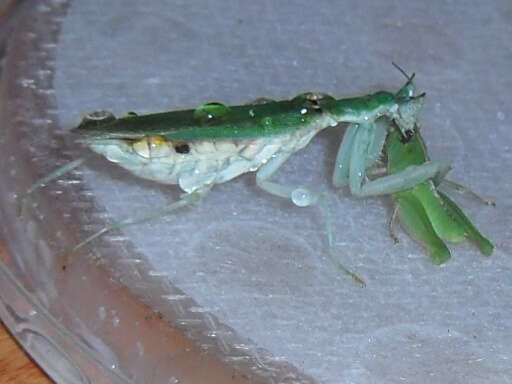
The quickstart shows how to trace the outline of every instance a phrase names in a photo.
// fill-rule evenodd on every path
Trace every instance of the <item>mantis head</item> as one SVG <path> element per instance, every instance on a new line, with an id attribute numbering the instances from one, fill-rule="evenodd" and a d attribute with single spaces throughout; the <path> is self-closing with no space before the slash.
<path id="1" fill-rule="evenodd" d="M 415 88 L 413 82 L 415 74 L 408 75 L 399 67 L 394 63 L 392 64 L 401 71 L 407 79 L 407 81 L 404 85 L 395 95 L 395 100 L 397 107 L 393 117 L 393 120 L 401 132 L 403 138 L 407 140 L 409 138 L 413 135 L 416 125 L 416 117 L 423 105 L 424 102 L 425 92 L 415 96 Z"/>

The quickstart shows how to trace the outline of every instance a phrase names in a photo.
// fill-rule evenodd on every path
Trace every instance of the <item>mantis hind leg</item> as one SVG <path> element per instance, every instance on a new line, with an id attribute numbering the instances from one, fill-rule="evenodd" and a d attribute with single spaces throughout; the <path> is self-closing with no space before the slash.
<path id="1" fill-rule="evenodd" d="M 260 188 L 273 195 L 285 198 L 291 200 L 296 206 L 303 207 L 317 204 L 321 195 L 321 193 L 303 187 L 277 183 L 269 180 L 273 175 L 292 154 L 289 152 L 283 152 L 276 155 L 259 169 L 256 175 L 256 183 Z"/>
<path id="2" fill-rule="evenodd" d="M 210 186 L 197 190 L 193 192 L 184 194 L 181 199 L 175 202 L 161 208 L 152 210 L 142 215 L 123 219 L 116 221 L 98 231 L 85 239 L 73 247 L 71 254 L 88 244 L 92 241 L 110 231 L 131 225 L 146 222 L 170 214 L 177 210 L 198 202 L 209 190 Z"/>
<path id="3" fill-rule="evenodd" d="M 284 152 L 274 157 L 260 168 L 256 175 L 256 181 L 258 186 L 270 194 L 291 200 L 296 206 L 303 207 L 317 205 L 320 207 L 324 224 L 330 257 L 332 262 L 342 271 L 347 274 L 355 281 L 362 286 L 365 286 L 364 281 L 356 274 L 343 265 L 339 259 L 334 253 L 334 246 L 333 235 L 329 205 L 329 199 L 325 194 L 302 187 L 276 183 L 269 180 L 270 178 L 290 156 L 292 153 Z"/>
<path id="4" fill-rule="evenodd" d="M 47 175 L 41 178 L 32 184 L 25 192 L 18 195 L 16 199 L 16 206 L 18 218 L 22 215 L 23 207 L 26 200 L 30 195 L 39 189 L 42 188 L 50 182 L 57 179 L 63 175 L 71 171 L 79 166 L 85 162 L 87 158 L 83 157 L 69 162 L 60 167 L 57 168 Z"/>

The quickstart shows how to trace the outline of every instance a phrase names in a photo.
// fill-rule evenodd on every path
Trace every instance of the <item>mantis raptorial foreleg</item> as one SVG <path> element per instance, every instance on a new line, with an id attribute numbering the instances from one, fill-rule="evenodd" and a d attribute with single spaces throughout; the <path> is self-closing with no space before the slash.
<path id="1" fill-rule="evenodd" d="M 340 188 L 344 185 L 348 184 L 350 174 L 349 173 L 349 169 L 351 150 L 353 145 L 354 139 L 359 128 L 358 124 L 349 124 L 345 132 L 336 157 L 334 170 L 332 178 L 332 183 L 336 188 Z"/>
<path id="2" fill-rule="evenodd" d="M 364 197 L 390 194 L 405 190 L 427 180 L 434 178 L 439 174 L 445 175 L 450 169 L 450 165 L 440 162 L 429 161 L 417 166 L 413 165 L 398 173 L 381 177 L 375 180 L 370 181 L 366 181 L 368 165 L 376 160 L 375 152 L 380 146 L 375 144 L 376 133 L 380 128 L 374 123 L 359 124 L 358 129 L 349 128 L 353 134 L 347 138 L 352 142 L 350 146 L 342 144 L 339 151 L 335 168 L 335 172 L 333 179 L 338 185 L 348 184 L 352 194 L 358 197 Z"/>
<path id="3" fill-rule="evenodd" d="M 353 145 L 359 129 L 370 128 L 370 141 L 365 158 L 365 169 L 370 169 L 379 160 L 385 141 L 387 133 L 387 127 L 380 122 L 369 125 L 366 127 L 359 124 L 349 124 L 346 130 L 337 154 L 332 180 L 334 186 L 338 188 L 348 184 L 351 176 L 350 169 L 351 157 L 353 153 Z"/>
<path id="4" fill-rule="evenodd" d="M 371 169 L 378 161 L 381 158 L 383 149 L 385 143 L 389 128 L 389 121 L 382 119 L 376 121 L 372 124 L 373 128 L 373 132 L 370 138 L 371 139 L 366 155 L 366 160 L 365 165 L 366 169 Z"/>

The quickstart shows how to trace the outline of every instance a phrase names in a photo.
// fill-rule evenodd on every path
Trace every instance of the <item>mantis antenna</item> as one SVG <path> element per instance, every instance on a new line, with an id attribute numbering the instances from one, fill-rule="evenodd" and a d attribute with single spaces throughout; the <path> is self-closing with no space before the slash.
<path id="1" fill-rule="evenodd" d="M 394 62 L 392 62 L 392 65 L 405 76 L 408 81 L 409 84 L 414 78 L 415 76 L 415 73 L 414 73 L 410 76 L 406 73 L 404 69 L 402 69 L 399 65 Z"/>

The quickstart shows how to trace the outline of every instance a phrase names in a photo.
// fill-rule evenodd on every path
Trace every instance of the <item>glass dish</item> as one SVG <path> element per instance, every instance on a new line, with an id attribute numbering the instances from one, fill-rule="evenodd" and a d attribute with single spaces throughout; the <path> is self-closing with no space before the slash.
<path id="1" fill-rule="evenodd" d="M 506 298 L 510 295 L 512 218 L 510 130 L 506 123 L 511 103 L 506 1 L 467 10 L 460 5 L 437 2 L 433 8 L 420 2 L 333 2 L 324 4 L 263 2 L 214 4 L 198 1 L 120 2 L 46 0 L 34 4 L 27 1 L 3 1 L 1 30 L 4 52 L 1 70 L 0 192 L 1 231 L 7 250 L 0 265 L 0 316 L 26 349 L 58 383 L 226 383 L 292 383 L 453 382 L 465 376 L 470 382 L 501 383 L 511 376 L 512 314 Z M 105 108 L 120 116 L 128 111 L 144 112 L 193 107 L 212 100 L 237 105 L 260 97 L 287 98 L 312 89 L 342 97 L 400 88 L 404 78 L 390 65 L 394 59 L 408 71 L 417 70 L 417 85 L 429 94 L 421 120 L 431 156 L 453 162 L 453 177 L 497 201 L 498 209 L 486 208 L 465 197 L 458 199 L 476 223 L 498 246 L 492 258 L 482 258 L 470 244 L 452 247 L 454 258 L 442 267 L 433 266 L 419 246 L 400 233 L 401 244 L 394 246 L 387 233 L 386 222 L 391 212 L 390 198 L 355 199 L 329 186 L 333 161 L 344 127 L 327 130 L 286 164 L 276 178 L 287 183 L 317 186 L 331 196 L 337 250 L 346 264 L 366 279 L 367 287 L 363 290 L 339 273 L 327 255 L 320 214 L 316 208 L 301 209 L 257 190 L 253 173 L 216 187 L 200 204 L 161 219 L 111 232 L 70 256 L 73 246 L 112 220 L 177 200 L 178 188 L 142 181 L 98 157 L 31 195 L 18 217 L 14 198 L 58 166 L 85 153 L 68 133 L 85 112 Z"/>

